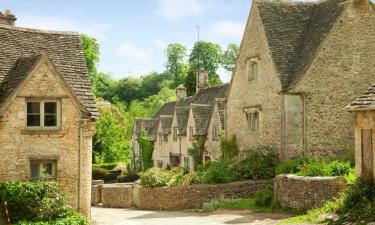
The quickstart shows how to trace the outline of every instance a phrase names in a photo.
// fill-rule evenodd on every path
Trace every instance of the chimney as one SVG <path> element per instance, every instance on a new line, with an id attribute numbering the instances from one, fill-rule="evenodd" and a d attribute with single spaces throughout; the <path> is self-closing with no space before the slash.
<path id="1" fill-rule="evenodd" d="M 196 85 L 196 92 L 197 92 L 201 89 L 207 88 L 208 86 L 208 71 L 206 70 L 202 70 L 197 74 Z"/>
<path id="2" fill-rule="evenodd" d="M 0 12 L 0 24 L 8 25 L 11 26 L 15 26 L 15 21 L 17 20 L 15 16 L 15 15 L 12 14 L 10 10 L 7 10 Z"/>
<path id="3" fill-rule="evenodd" d="M 371 0 L 354 0 L 354 4 L 357 5 L 358 9 L 368 11 L 366 10 L 371 10 L 369 9 L 373 8 L 373 6 L 371 2 L 369 1 Z"/>
<path id="4" fill-rule="evenodd" d="M 187 97 L 187 90 L 183 85 L 179 85 L 176 89 L 176 91 L 177 101 L 181 100 L 183 98 Z"/>

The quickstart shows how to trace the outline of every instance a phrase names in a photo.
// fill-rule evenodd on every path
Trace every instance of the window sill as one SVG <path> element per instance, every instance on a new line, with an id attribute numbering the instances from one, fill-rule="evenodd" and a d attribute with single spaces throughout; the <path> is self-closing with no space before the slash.
<path id="1" fill-rule="evenodd" d="M 30 135 L 41 135 L 58 134 L 63 134 L 61 129 L 51 130 L 35 130 L 29 129 L 25 129 L 21 131 L 21 134 Z"/>

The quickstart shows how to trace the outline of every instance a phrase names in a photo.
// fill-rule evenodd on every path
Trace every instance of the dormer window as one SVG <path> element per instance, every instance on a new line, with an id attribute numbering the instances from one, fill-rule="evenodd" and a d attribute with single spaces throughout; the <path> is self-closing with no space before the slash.
<path id="1" fill-rule="evenodd" d="M 160 145 L 162 145 L 163 141 L 163 135 L 164 134 L 160 133 L 158 134 L 159 144 Z"/>
<path id="2" fill-rule="evenodd" d="M 258 60 L 256 59 L 249 59 L 247 62 L 247 69 L 248 81 L 252 81 L 257 79 L 258 75 Z"/>
<path id="3" fill-rule="evenodd" d="M 26 125 L 27 129 L 35 129 L 40 130 L 47 129 L 45 130 L 52 129 L 58 129 L 60 126 L 60 101 L 46 100 L 47 101 L 39 100 L 28 100 L 26 103 Z"/>

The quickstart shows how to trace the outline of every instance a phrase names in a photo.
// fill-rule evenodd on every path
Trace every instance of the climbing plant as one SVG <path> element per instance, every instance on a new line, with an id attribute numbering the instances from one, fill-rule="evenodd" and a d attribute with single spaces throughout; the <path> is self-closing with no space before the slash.
<path id="1" fill-rule="evenodd" d="M 139 141 L 139 142 L 141 149 L 141 154 L 143 166 L 143 170 L 146 170 L 152 167 L 153 167 L 152 162 L 152 158 L 154 143 L 148 140 L 148 134 L 144 131 L 142 131 L 141 134 Z"/>
<path id="2" fill-rule="evenodd" d="M 188 154 L 193 157 L 194 161 L 194 165 L 196 169 L 198 165 L 202 165 L 203 161 L 204 143 L 203 141 L 194 141 L 191 148 L 188 149 Z"/>
<path id="3" fill-rule="evenodd" d="M 234 158 L 238 154 L 239 150 L 239 148 L 237 144 L 236 137 L 235 135 L 228 139 L 225 138 L 224 135 L 221 135 L 220 140 L 220 144 L 221 156 L 222 160 L 229 160 Z"/>

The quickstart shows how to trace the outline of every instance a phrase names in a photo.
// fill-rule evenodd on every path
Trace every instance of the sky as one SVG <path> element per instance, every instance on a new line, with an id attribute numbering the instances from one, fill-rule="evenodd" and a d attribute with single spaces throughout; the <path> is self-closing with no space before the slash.
<path id="1" fill-rule="evenodd" d="M 51 30 L 68 31 L 75 31 L 86 34 L 97 39 L 100 45 L 101 57 L 98 70 L 104 72 L 110 72 L 116 80 L 129 75 L 139 77 L 153 71 L 162 72 L 165 67 L 165 49 L 169 43 L 182 43 L 190 50 L 198 38 L 196 25 L 200 26 L 200 39 L 220 44 L 224 50 L 229 43 L 234 43 L 239 45 L 241 40 L 251 5 L 251 0 L 52 0 L 0 0 L 0 10 L 9 9 L 17 18 L 16 26 Z M 221 69 L 218 72 L 223 81 L 229 81 L 230 74 Z"/>

